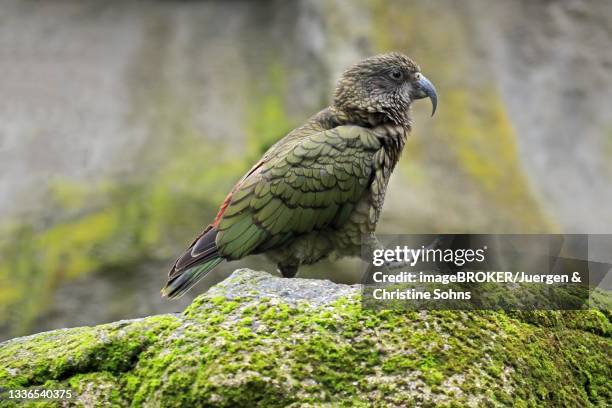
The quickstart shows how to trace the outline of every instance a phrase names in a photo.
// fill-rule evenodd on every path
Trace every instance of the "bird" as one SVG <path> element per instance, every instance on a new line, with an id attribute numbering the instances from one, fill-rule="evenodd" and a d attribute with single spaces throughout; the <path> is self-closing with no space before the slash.
<path id="1" fill-rule="evenodd" d="M 374 234 L 382 207 L 389 178 L 398 161 L 412 127 L 411 106 L 414 100 L 429 98 L 432 105 L 432 117 L 437 108 L 437 93 L 433 84 L 422 74 L 419 66 L 403 53 L 391 52 L 366 58 L 347 68 L 337 82 L 331 104 L 271 146 L 259 161 L 236 183 L 222 203 L 215 218 L 197 237 L 171 268 L 166 285 L 160 290 L 164 297 L 179 298 L 221 262 L 237 260 L 252 254 L 264 254 L 276 264 L 281 275 L 286 278 L 293 278 L 301 265 L 312 264 L 329 257 L 362 256 L 362 246 L 378 249 L 381 245 Z"/>

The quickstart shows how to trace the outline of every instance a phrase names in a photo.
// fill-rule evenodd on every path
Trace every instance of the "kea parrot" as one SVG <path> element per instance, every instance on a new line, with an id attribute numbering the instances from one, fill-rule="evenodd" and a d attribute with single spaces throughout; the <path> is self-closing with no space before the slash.
<path id="1" fill-rule="evenodd" d="M 374 234 L 390 176 L 399 159 L 412 125 L 410 108 L 413 101 L 428 97 L 432 104 L 432 116 L 436 111 L 437 97 L 435 87 L 420 71 L 419 66 L 404 54 L 387 53 L 362 60 L 344 71 L 335 88 L 332 104 L 275 143 L 232 189 L 223 202 L 215 218 L 176 261 L 161 294 L 170 298 L 180 297 L 221 262 L 241 259 L 247 255 L 264 253 L 276 264 L 283 277 L 294 277 L 300 265 L 311 264 L 330 256 L 362 256 L 362 245 L 376 250 L 380 245 Z"/>

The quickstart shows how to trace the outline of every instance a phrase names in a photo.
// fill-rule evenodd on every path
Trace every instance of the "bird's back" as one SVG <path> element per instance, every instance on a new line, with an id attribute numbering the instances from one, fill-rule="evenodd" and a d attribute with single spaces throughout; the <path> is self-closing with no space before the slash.
<path id="1" fill-rule="evenodd" d="M 341 114 L 336 112 L 331 108 L 327 107 L 311 117 L 307 122 L 291 131 L 268 149 L 262 158 L 262 161 L 269 160 L 287 153 L 305 138 L 310 136 L 348 123 L 345 117 Z"/>

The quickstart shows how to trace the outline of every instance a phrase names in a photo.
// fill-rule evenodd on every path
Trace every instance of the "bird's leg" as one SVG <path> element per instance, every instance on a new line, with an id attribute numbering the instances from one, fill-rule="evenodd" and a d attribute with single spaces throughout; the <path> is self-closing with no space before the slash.
<path id="1" fill-rule="evenodd" d="M 294 278 L 298 271 L 298 266 L 296 265 L 284 265 L 278 264 L 278 270 L 284 278 Z"/>
<path id="2" fill-rule="evenodd" d="M 361 257 L 362 261 L 369 265 L 367 267 L 367 271 L 362 277 L 362 283 L 365 284 L 373 283 L 368 281 L 369 277 L 371 277 L 375 267 L 372 262 L 372 258 L 375 250 L 380 250 L 384 251 L 385 249 L 384 245 L 377 238 L 373 232 L 362 243 L 363 247 L 361 253 Z M 392 274 L 390 270 L 389 264 L 390 263 L 386 262 L 377 268 L 381 269 L 384 274 L 390 275 Z"/>

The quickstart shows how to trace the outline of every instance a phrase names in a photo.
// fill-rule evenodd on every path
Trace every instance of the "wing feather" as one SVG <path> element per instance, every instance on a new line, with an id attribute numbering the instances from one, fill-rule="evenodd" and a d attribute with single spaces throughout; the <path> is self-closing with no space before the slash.
<path id="1" fill-rule="evenodd" d="M 371 130 L 355 126 L 342 126 L 337 128 L 290 140 L 291 146 L 283 145 L 268 153 L 258 167 L 243 179 L 232 194 L 229 203 L 215 225 L 218 230 L 216 245 L 219 253 L 227 259 L 236 259 L 250 253 L 284 244 L 292 237 L 327 227 L 339 227 L 346 219 L 371 182 L 375 154 L 381 147 L 381 143 Z"/>

